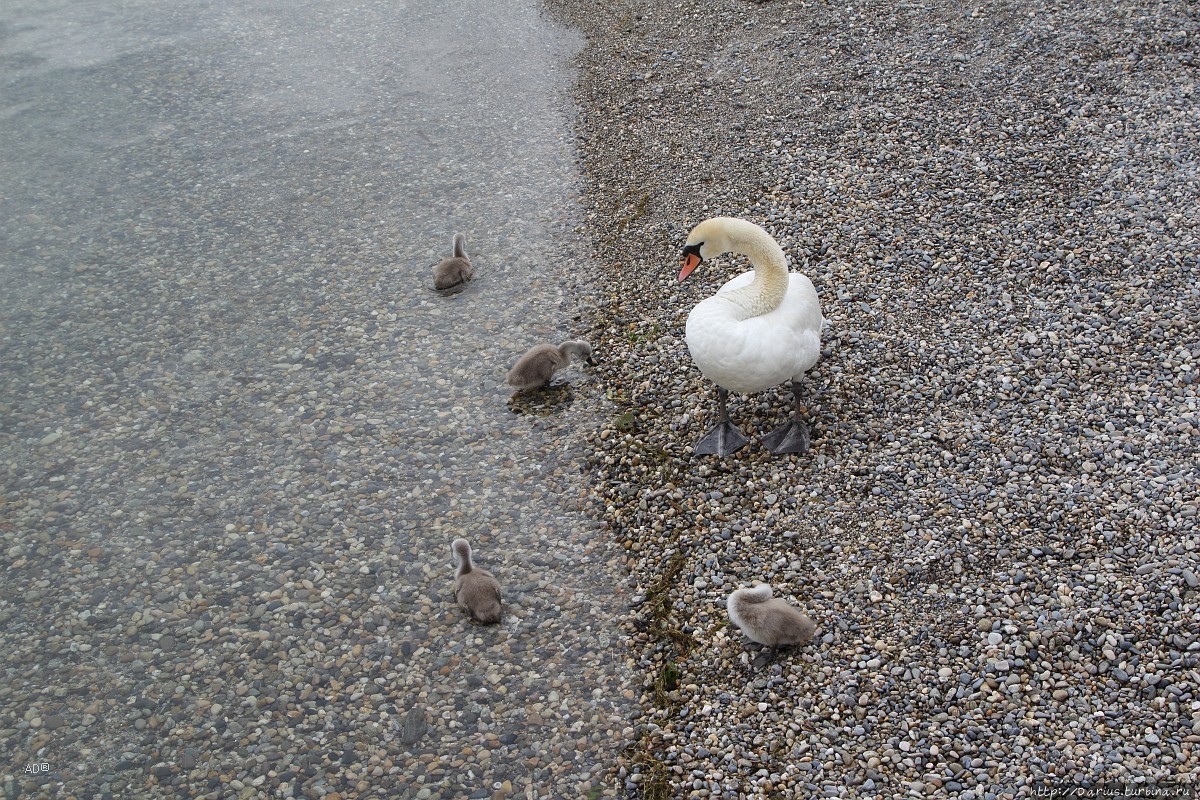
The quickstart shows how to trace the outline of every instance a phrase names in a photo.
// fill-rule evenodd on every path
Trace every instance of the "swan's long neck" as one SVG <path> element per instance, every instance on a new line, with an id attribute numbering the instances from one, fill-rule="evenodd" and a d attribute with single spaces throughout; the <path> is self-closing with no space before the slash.
<path id="1" fill-rule="evenodd" d="M 762 603 L 772 598 L 772 586 L 763 584 L 758 586 L 741 590 L 740 596 L 744 602 L 751 603 Z"/>
<path id="2" fill-rule="evenodd" d="M 465 250 L 465 243 L 466 239 L 465 235 L 461 233 L 456 233 L 453 238 L 453 257 L 467 258 L 467 254 Z"/>
<path id="3" fill-rule="evenodd" d="M 741 308 L 747 318 L 766 314 L 778 307 L 782 302 L 789 286 L 789 275 L 785 256 L 782 249 L 770 235 L 756 227 L 730 239 L 730 251 L 747 256 L 754 269 L 755 277 L 750 285 L 720 295 Z"/>
<path id="4" fill-rule="evenodd" d="M 470 545 L 465 542 L 458 542 L 455 551 L 459 561 L 457 573 L 459 576 L 464 575 L 472 571 L 473 567 L 471 556 L 472 556 Z"/>
<path id="5" fill-rule="evenodd" d="M 564 342 L 558 346 L 559 353 L 563 360 L 564 364 L 569 363 L 573 356 L 576 361 L 582 361 L 586 358 L 585 354 L 590 348 L 585 342 L 575 341 L 574 340 Z"/>

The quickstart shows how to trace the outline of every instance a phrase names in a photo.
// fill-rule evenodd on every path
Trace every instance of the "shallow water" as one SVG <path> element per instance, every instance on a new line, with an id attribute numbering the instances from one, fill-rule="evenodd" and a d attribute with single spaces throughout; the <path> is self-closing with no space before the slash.
<path id="1" fill-rule="evenodd" d="M 623 608 L 613 555 L 583 511 L 579 437 L 591 424 L 587 369 L 571 367 L 566 390 L 511 404 L 503 374 L 526 346 L 580 334 L 574 275 L 588 270 L 586 253 L 571 236 L 575 176 L 567 91 L 580 38 L 540 18 L 533 4 L 445 2 L 8 3 L 0 14 L 0 219 L 4 219 L 0 323 L 0 456 L 7 499 L 0 534 L 11 568 L 0 581 L 0 610 L 12 632 L 3 654 L 7 676 L 28 675 L 1 692 L 3 749 L 17 755 L 8 774 L 50 785 L 158 794 L 236 775 L 265 794 L 388 789 L 392 796 L 563 796 L 586 792 L 619 749 L 627 707 L 615 619 Z M 470 626 L 452 604 L 448 543 L 465 534 L 505 588 L 507 619 L 497 629 Z M 463 230 L 478 278 L 456 295 L 432 291 L 430 269 Z M 427 726 L 416 743 L 401 741 L 415 713 Z M 31 778 L 19 768 L 34 759 L 52 768 Z M 154 723 L 132 727 L 131 703 Z"/>

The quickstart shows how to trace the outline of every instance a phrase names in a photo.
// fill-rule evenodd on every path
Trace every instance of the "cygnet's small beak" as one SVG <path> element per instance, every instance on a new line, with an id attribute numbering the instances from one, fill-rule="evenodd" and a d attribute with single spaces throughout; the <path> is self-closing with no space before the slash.
<path id="1" fill-rule="evenodd" d="M 694 244 L 684 248 L 683 254 L 682 269 L 677 280 L 681 282 L 687 278 L 698 265 L 702 262 L 702 258 L 699 252 L 701 244 Z"/>
<path id="2" fill-rule="evenodd" d="M 585 360 L 586 364 L 590 366 L 595 366 L 596 362 L 593 356 L 589 355 Z"/>

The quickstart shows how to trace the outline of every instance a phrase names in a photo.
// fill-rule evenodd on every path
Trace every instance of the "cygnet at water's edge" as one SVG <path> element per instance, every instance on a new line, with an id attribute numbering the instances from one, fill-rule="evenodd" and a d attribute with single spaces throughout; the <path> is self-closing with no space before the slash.
<path id="1" fill-rule="evenodd" d="M 472 561 L 472 550 L 466 539 L 456 538 L 452 543 L 452 560 L 456 567 L 456 574 L 454 586 L 456 600 L 463 609 L 480 622 L 487 623 L 498 623 L 501 618 L 501 600 L 499 584 L 489 571 L 476 567 Z"/>
<path id="2" fill-rule="evenodd" d="M 444 259 L 434 267 L 434 285 L 436 289 L 442 290 L 451 288 L 472 279 L 474 272 L 465 250 L 465 235 L 461 233 L 456 233 L 453 238 L 453 256 Z"/>
<path id="3" fill-rule="evenodd" d="M 520 390 L 528 390 L 546 385 L 555 373 L 568 365 L 572 357 L 593 365 L 592 348 L 587 341 L 565 341 L 557 346 L 546 344 L 537 345 L 529 349 L 510 370 L 506 382 Z"/>
<path id="4" fill-rule="evenodd" d="M 744 588 L 734 591 L 727 600 L 728 617 L 748 637 L 756 642 L 776 648 L 805 643 L 811 639 L 816 628 L 814 621 L 782 599 L 772 597 L 772 587 L 766 583 L 750 588 Z"/>

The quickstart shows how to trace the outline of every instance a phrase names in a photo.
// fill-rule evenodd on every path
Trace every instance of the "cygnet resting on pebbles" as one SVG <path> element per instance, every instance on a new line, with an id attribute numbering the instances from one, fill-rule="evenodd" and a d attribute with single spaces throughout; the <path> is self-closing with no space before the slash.
<path id="1" fill-rule="evenodd" d="M 456 600 L 462 608 L 482 623 L 495 623 L 501 620 L 500 588 L 498 583 L 489 571 L 474 566 L 472 559 L 472 550 L 466 539 L 458 538 L 452 542 L 452 560 L 457 569 L 454 587 Z"/>
<path id="2" fill-rule="evenodd" d="M 572 357 L 593 365 L 592 348 L 587 341 L 567 341 L 557 346 L 546 344 L 540 344 L 529 349 L 510 370 L 507 376 L 507 382 L 522 391 L 547 385 L 555 373 L 568 365 Z"/>
<path id="3" fill-rule="evenodd" d="M 472 279 L 474 272 L 465 250 L 465 235 L 461 233 L 456 233 L 453 238 L 453 255 L 443 260 L 434 267 L 434 285 L 436 289 L 442 290 L 451 288 Z"/>
<path id="4" fill-rule="evenodd" d="M 728 597 L 727 606 L 729 619 L 755 642 L 775 648 L 806 643 L 812 638 L 816 625 L 811 619 L 782 599 L 772 597 L 772 587 L 766 583 L 750 588 L 743 588 L 735 591 Z"/>

